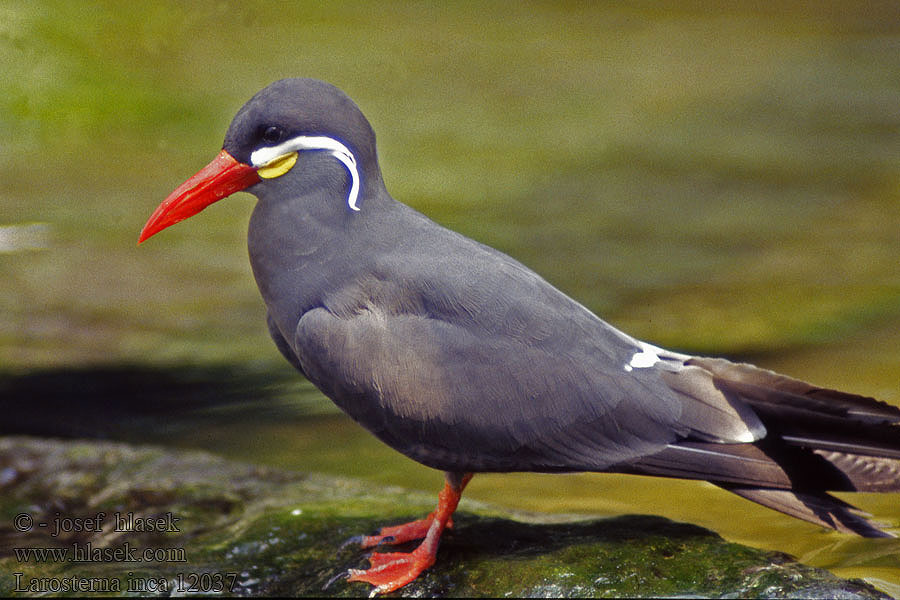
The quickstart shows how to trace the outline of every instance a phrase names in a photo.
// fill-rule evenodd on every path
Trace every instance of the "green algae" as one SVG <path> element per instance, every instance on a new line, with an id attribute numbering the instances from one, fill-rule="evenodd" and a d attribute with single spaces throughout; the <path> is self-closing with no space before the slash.
<path id="1" fill-rule="evenodd" d="M 229 595 L 364 596 L 371 590 L 367 584 L 346 582 L 341 575 L 351 568 L 366 568 L 366 553 L 346 540 L 385 524 L 417 518 L 432 508 L 432 497 L 395 488 L 378 488 L 353 480 L 298 473 L 231 462 L 202 452 L 177 452 L 105 442 L 66 442 L 24 437 L 0 437 L 0 572 L 0 595 L 38 595 L 35 586 L 49 586 L 50 595 L 82 595 L 60 583 L 74 580 L 111 590 L 106 595 L 133 594 L 213 593 Z M 674 596 L 775 597 L 822 595 L 862 598 L 885 597 L 863 582 L 841 580 L 823 570 L 803 566 L 784 554 L 761 551 L 725 541 L 706 529 L 650 516 L 627 516 L 610 519 L 562 521 L 534 514 L 512 514 L 464 500 L 453 529 L 445 534 L 436 565 L 396 594 L 417 596 L 492 597 L 579 597 Z M 26 552 L 48 548 L 72 551 L 76 547 L 94 550 L 87 559 L 58 558 L 39 562 Z M 126 516 L 137 524 L 158 523 L 158 530 L 121 529 Z M 126 548 L 133 550 L 127 561 L 101 554 Z M 21 528 L 21 514 L 49 527 Z M 72 523 L 101 522 L 91 532 Z M 69 529 L 54 524 L 68 518 Z"/>

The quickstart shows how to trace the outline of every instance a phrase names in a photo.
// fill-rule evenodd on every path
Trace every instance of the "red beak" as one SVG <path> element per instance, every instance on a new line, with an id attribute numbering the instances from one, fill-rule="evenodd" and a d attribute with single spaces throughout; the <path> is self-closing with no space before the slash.
<path id="1" fill-rule="evenodd" d="M 158 206 L 145 225 L 140 235 L 139 244 L 164 229 L 196 214 L 211 204 L 260 181 L 256 168 L 236 160 L 227 151 L 222 150 L 213 161 L 177 188 Z"/>

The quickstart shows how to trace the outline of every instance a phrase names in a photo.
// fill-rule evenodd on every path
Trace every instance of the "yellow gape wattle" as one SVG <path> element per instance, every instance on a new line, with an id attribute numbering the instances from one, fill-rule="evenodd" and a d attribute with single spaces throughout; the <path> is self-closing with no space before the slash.
<path id="1" fill-rule="evenodd" d="M 293 152 L 276 159 L 257 170 L 257 174 L 262 178 L 269 179 L 278 177 L 286 173 L 293 167 L 297 160 L 298 156 L 298 152 Z"/>

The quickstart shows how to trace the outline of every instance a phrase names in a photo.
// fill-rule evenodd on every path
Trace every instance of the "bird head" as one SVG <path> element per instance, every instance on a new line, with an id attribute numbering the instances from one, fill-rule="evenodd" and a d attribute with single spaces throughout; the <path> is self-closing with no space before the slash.
<path id="1" fill-rule="evenodd" d="M 367 120 L 354 102 L 336 87 L 318 80 L 298 78 L 276 81 L 253 96 L 237 113 L 227 131 L 222 150 L 209 164 L 174 190 L 157 208 L 148 220 L 140 234 L 139 243 L 168 227 L 194 215 L 213 203 L 239 191 L 247 189 L 259 195 L 268 187 L 276 187 L 285 181 L 303 180 L 304 175 L 298 165 L 300 156 L 309 153 L 324 153 L 344 167 L 347 175 L 343 184 L 348 210 L 360 211 L 361 191 L 366 181 L 381 180 L 375 150 L 375 135 Z"/>

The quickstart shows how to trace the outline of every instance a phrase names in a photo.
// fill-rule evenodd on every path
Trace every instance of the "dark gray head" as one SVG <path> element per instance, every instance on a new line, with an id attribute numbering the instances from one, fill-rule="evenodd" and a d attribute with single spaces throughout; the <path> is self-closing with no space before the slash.
<path id="1" fill-rule="evenodd" d="M 352 151 L 360 163 L 375 160 L 375 135 L 368 121 L 353 101 L 335 86 L 319 80 L 304 78 L 291 78 L 276 81 L 254 95 L 238 112 L 232 121 L 226 134 L 223 148 L 239 161 L 251 165 L 251 153 L 262 148 L 276 146 L 299 136 L 327 136 L 341 143 Z"/>
<path id="2" fill-rule="evenodd" d="M 292 153 L 326 153 L 341 162 L 351 176 L 351 185 L 356 184 L 361 189 L 382 181 L 377 160 L 375 134 L 368 121 L 354 102 L 335 86 L 319 80 L 304 78 L 293 78 L 276 81 L 253 96 L 238 112 L 226 133 L 223 149 L 239 161 L 256 167 L 264 185 L 267 179 L 275 180 L 281 177 L 280 169 L 288 165 L 279 161 L 287 156 L 287 162 L 293 161 Z M 356 208 L 356 199 L 350 198 L 350 208 Z M 303 168 L 295 176 L 303 179 Z M 268 164 L 279 168 L 266 169 Z"/>
<path id="3" fill-rule="evenodd" d="M 355 103 L 335 86 L 313 79 L 295 78 L 276 81 L 253 96 L 237 113 L 226 134 L 222 151 L 216 159 L 174 191 L 157 209 L 145 225 L 140 242 L 165 228 L 195 214 L 210 204 L 248 187 L 259 199 L 288 199 L 311 194 L 340 195 L 350 210 L 357 211 L 365 199 L 379 195 L 385 188 L 378 165 L 374 131 Z"/>

